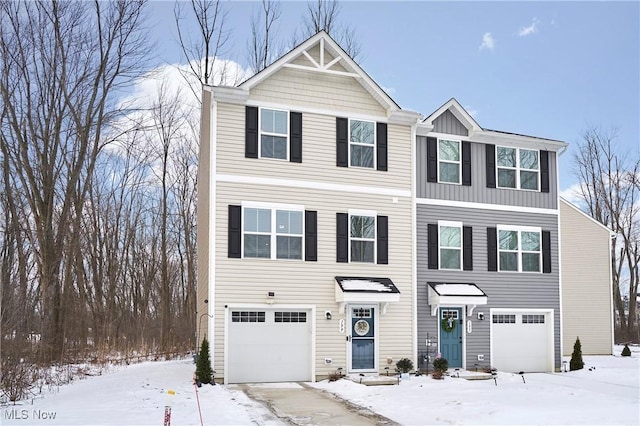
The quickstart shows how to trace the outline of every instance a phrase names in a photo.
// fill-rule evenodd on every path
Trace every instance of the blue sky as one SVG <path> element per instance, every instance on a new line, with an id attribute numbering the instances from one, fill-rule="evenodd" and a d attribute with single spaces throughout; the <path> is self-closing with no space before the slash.
<path id="1" fill-rule="evenodd" d="M 560 159 L 560 186 L 563 191 L 578 181 L 573 174 L 572 158 L 583 130 L 592 124 L 607 129 L 617 127 L 620 150 L 636 157 L 640 154 L 640 2 L 437 2 L 397 1 L 373 2 L 352 1 L 341 3 L 340 21 L 352 27 L 361 46 L 360 65 L 375 80 L 403 107 L 428 115 L 454 96 L 474 117 L 482 127 L 561 140 L 570 143 L 570 147 Z M 225 3 L 230 40 L 226 57 L 246 66 L 250 17 L 259 3 L 246 1 Z M 171 64 L 183 60 L 177 47 L 173 19 L 173 2 L 151 2 L 151 36 L 158 42 L 157 59 Z M 307 2 L 286 2 L 281 4 L 282 14 L 277 25 L 277 35 L 287 44 L 294 29 L 301 26 Z"/>

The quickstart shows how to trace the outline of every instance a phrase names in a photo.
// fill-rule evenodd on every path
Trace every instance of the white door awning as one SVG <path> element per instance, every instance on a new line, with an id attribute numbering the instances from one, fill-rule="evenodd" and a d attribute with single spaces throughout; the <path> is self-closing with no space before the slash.
<path id="1" fill-rule="evenodd" d="M 439 306 L 467 305 L 467 315 L 472 315 L 473 311 L 477 305 L 486 305 L 488 300 L 487 296 L 479 287 L 472 283 L 455 283 L 433 282 L 428 282 L 428 299 L 431 310 L 431 315 L 436 316 Z"/>
<path id="2" fill-rule="evenodd" d="M 345 304 L 350 303 L 361 303 L 370 302 L 382 304 L 382 314 L 386 313 L 387 303 L 398 302 L 400 298 L 400 291 L 389 278 L 374 278 L 352 277 L 335 277 L 336 286 L 335 287 L 335 296 L 336 300 L 340 305 L 340 312 L 343 313 Z"/>

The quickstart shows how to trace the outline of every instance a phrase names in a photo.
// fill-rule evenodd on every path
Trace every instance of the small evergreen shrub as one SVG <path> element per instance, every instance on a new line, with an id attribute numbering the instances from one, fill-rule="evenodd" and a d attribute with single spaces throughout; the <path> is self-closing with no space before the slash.
<path id="1" fill-rule="evenodd" d="M 447 359 L 443 358 L 436 358 L 433 362 L 434 371 L 436 371 L 442 373 L 446 372 L 448 368 L 448 363 Z"/>
<path id="2" fill-rule="evenodd" d="M 570 371 L 578 370 L 584 368 L 584 363 L 582 357 L 581 347 L 581 343 L 578 336 L 576 340 L 570 362 Z"/>
<path id="3" fill-rule="evenodd" d="M 628 344 L 625 344 L 625 345 L 621 353 L 621 356 L 628 357 L 632 356 L 631 355 L 631 352 L 629 346 L 628 348 Z"/>
<path id="4" fill-rule="evenodd" d="M 412 369 L 413 371 L 413 363 L 410 359 L 406 358 L 402 358 L 396 363 L 396 367 L 399 372 L 404 373 L 409 373 Z"/>
<path id="5" fill-rule="evenodd" d="M 203 384 L 207 384 L 211 382 L 211 378 L 213 373 L 211 366 L 210 356 L 209 351 L 209 344 L 206 335 L 203 339 L 197 361 L 196 368 L 196 379 Z"/>

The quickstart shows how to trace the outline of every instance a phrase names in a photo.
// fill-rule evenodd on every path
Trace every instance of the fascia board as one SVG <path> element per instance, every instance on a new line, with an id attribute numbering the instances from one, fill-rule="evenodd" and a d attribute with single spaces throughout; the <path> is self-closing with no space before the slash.
<path id="1" fill-rule="evenodd" d="M 212 92 L 213 99 L 217 101 L 224 102 L 242 104 L 246 104 L 249 98 L 249 91 L 242 88 L 237 87 L 221 86 L 217 86 L 208 89 Z"/>
<path id="2" fill-rule="evenodd" d="M 473 142 L 498 145 L 503 144 L 507 144 L 524 148 L 536 148 L 551 151 L 558 151 L 569 145 L 567 143 L 560 141 L 535 137 L 497 132 L 493 131 L 481 130 L 481 131 L 474 133 L 470 139 Z"/>

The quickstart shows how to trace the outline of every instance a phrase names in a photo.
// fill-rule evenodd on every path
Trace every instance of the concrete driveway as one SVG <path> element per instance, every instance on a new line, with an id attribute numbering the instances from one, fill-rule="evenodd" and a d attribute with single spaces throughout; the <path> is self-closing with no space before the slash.
<path id="1" fill-rule="evenodd" d="M 293 425 L 348 425 L 353 426 L 376 425 L 398 425 L 396 423 L 367 409 L 352 404 L 332 394 L 311 387 L 303 383 L 275 383 L 271 384 L 248 384 L 236 385 L 238 389 L 242 390 L 247 396 L 264 404 L 280 419 L 284 422 Z"/>

